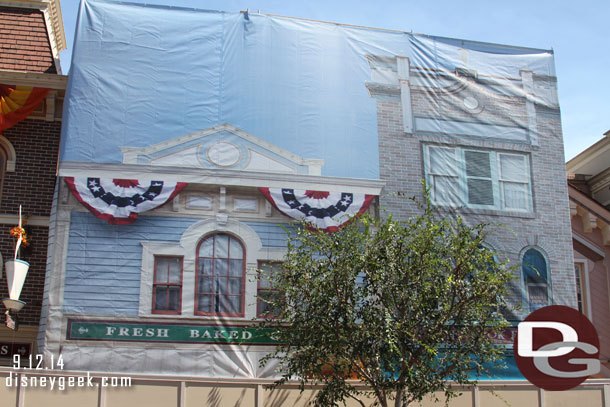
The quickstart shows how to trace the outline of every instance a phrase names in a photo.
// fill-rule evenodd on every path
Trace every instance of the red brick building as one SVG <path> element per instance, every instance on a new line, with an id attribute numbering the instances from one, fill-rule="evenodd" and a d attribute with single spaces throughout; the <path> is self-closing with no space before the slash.
<path id="1" fill-rule="evenodd" d="M 15 332 L 5 327 L 3 322 L 0 328 L 0 344 L 28 344 L 34 353 L 43 299 L 51 207 L 54 190 L 61 128 L 62 107 L 67 77 L 61 75 L 59 52 L 66 48 L 64 31 L 59 1 L 12 1 L 0 0 L 0 113 L 2 117 L 0 121 L 0 254 L 3 262 L 13 257 L 14 239 L 9 233 L 10 229 L 18 223 L 18 211 L 21 204 L 26 218 L 26 227 L 31 245 L 22 251 L 20 257 L 31 264 L 20 298 L 28 304 L 19 313 L 20 328 Z M 3 299 L 9 295 L 5 275 L 0 280 L 0 291 Z M 10 354 L 0 353 L 0 363 L 10 361 Z"/>

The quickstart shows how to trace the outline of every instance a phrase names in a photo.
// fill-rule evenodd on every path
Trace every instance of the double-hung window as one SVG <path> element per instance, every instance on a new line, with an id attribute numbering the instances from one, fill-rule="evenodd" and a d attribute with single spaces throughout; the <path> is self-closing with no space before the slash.
<path id="1" fill-rule="evenodd" d="M 280 272 L 282 266 L 282 262 L 270 261 L 259 261 L 259 268 L 261 271 L 258 278 L 257 297 L 257 315 L 263 317 L 273 317 L 279 314 L 280 310 L 278 306 L 282 299 L 282 295 L 281 292 L 273 288 L 271 282 L 273 275 Z"/>
<path id="2" fill-rule="evenodd" d="M 431 190 L 431 197 L 434 203 L 439 205 L 527 212 L 532 211 L 531 194 L 531 181 L 528 155 L 524 154 L 431 145 L 425 145 L 424 150 L 425 169 L 427 182 Z"/>
<path id="3" fill-rule="evenodd" d="M 578 262 L 574 264 L 575 268 L 575 279 L 577 295 L 577 302 L 578 310 L 582 313 L 586 315 L 591 320 L 591 314 L 589 298 L 589 281 L 586 272 L 585 263 Z"/>
<path id="4" fill-rule="evenodd" d="M 530 209 L 530 200 L 531 190 L 530 183 L 529 168 L 527 156 L 519 154 L 498 153 L 499 163 L 499 183 L 503 209 L 512 210 L 521 210 L 526 211 Z"/>
<path id="5" fill-rule="evenodd" d="M 427 176 L 429 179 L 428 181 L 432 190 L 432 195 L 435 203 L 447 205 L 459 205 L 459 190 L 458 185 L 460 178 L 458 152 L 455 148 L 437 147 L 428 147 Z"/>
<path id="6" fill-rule="evenodd" d="M 153 287 L 152 312 L 160 314 L 181 314 L 182 283 L 183 261 L 182 257 L 159 256 L 155 256 L 155 263 Z"/>

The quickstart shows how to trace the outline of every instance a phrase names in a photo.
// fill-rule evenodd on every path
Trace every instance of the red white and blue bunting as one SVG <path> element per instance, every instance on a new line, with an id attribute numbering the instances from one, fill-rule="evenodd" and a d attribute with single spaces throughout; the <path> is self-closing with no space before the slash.
<path id="1" fill-rule="evenodd" d="M 115 225 L 129 224 L 135 221 L 140 213 L 159 207 L 175 197 L 187 184 L 179 182 L 145 181 L 118 179 L 107 179 L 91 177 L 65 177 L 66 182 L 70 190 L 77 200 L 87 208 L 97 217 Z"/>
<path id="2" fill-rule="evenodd" d="M 316 228 L 330 232 L 335 232 L 343 225 L 367 210 L 374 196 L 365 194 L 331 192 L 321 191 L 297 190 L 286 188 L 277 189 L 273 188 L 258 188 L 268 201 L 285 215 L 298 220 L 304 220 Z"/>

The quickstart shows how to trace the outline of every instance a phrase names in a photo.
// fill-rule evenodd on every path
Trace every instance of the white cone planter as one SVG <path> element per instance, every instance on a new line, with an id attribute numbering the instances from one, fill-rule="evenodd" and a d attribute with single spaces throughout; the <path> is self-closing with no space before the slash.
<path id="1" fill-rule="evenodd" d="M 14 300 L 18 300 L 30 265 L 28 262 L 17 259 L 12 260 L 5 261 L 5 266 L 10 299 Z"/>

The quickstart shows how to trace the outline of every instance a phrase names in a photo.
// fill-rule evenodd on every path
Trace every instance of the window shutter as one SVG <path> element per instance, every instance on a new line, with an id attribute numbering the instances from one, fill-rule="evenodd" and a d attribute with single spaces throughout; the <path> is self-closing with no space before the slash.
<path id="1" fill-rule="evenodd" d="M 476 205 L 494 205 L 493 186 L 491 171 L 490 156 L 489 152 L 475 151 L 465 151 L 466 170 L 468 194 L 468 203 Z"/>

